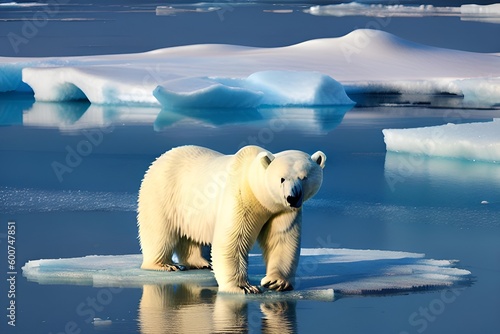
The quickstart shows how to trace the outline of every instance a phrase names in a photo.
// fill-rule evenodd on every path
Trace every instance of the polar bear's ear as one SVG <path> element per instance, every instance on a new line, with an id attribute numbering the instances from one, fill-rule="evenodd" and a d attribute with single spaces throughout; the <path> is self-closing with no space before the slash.
<path id="1" fill-rule="evenodd" d="M 324 168 L 326 160 L 326 156 L 323 152 L 319 151 L 318 151 L 312 155 L 311 158 L 311 159 L 315 162 L 322 168 Z"/>
<path id="2" fill-rule="evenodd" d="M 257 157 L 260 161 L 264 168 L 267 168 L 274 159 L 274 156 L 268 152 L 260 152 Z"/>

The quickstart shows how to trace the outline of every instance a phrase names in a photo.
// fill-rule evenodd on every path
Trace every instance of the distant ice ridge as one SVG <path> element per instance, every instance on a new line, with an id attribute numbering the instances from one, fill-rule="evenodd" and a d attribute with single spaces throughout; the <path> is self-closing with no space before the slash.
<path id="1" fill-rule="evenodd" d="M 425 259 L 424 254 L 390 251 L 372 250 L 336 249 L 321 248 L 315 249 L 302 248 L 297 272 L 295 287 L 297 291 L 312 290 L 320 290 L 324 291 L 332 289 L 337 293 L 352 294 L 367 294 L 442 288 L 471 284 L 471 271 L 456 268 L 457 261 Z M 78 258 L 32 260 L 23 265 L 23 274 L 28 280 L 44 284 L 83 284 L 103 287 L 108 286 L 135 287 L 147 284 L 195 284 L 199 286 L 212 286 L 216 284 L 212 272 L 208 270 L 190 270 L 183 272 L 165 272 L 145 271 L 140 269 L 142 255 L 118 255 L 116 256 L 90 256 Z M 249 254 L 249 282 L 258 283 L 266 271 L 261 255 Z"/>
<path id="2" fill-rule="evenodd" d="M 334 81 L 340 82 L 347 93 L 375 93 L 384 92 L 410 94 L 452 94 L 464 97 L 469 105 L 489 107 L 500 104 L 500 59 L 498 55 L 467 52 L 431 47 L 406 41 L 388 33 L 376 30 L 360 29 L 338 38 L 319 39 L 285 47 L 269 48 L 259 48 L 228 45 L 195 45 L 169 48 L 138 54 L 51 58 L 0 58 L 0 91 L 33 89 L 37 101 L 63 101 L 79 99 L 86 99 L 95 104 L 139 104 L 148 106 L 173 105 L 211 105 L 215 107 L 252 106 L 256 104 L 289 105 L 299 105 L 345 103 L 347 98 Z M 299 101 L 295 99 L 302 87 L 294 80 L 307 80 L 311 85 Z M 293 76 L 293 81 L 282 78 Z"/>
<path id="3" fill-rule="evenodd" d="M 500 119 L 495 119 L 491 122 L 456 124 L 448 124 L 440 126 L 404 129 L 384 129 L 383 132 L 386 145 L 388 151 L 402 152 L 425 155 L 493 162 L 500 163 Z"/>
<path id="4" fill-rule="evenodd" d="M 460 8 L 462 14 L 468 14 L 489 15 L 493 15 L 500 16 L 500 3 L 495 3 L 497 4 L 484 5 L 480 5 L 472 4 L 462 5 Z"/>
<path id="5" fill-rule="evenodd" d="M 450 16 L 475 17 L 479 16 L 488 17 L 500 17 L 500 4 L 482 5 L 469 4 L 458 7 L 438 7 L 431 5 L 404 5 L 398 4 L 394 5 L 374 4 L 366 4 L 355 2 L 327 5 L 319 5 L 311 7 L 304 11 L 313 15 L 326 16 L 359 16 L 382 17 L 411 17 L 434 16 Z"/>

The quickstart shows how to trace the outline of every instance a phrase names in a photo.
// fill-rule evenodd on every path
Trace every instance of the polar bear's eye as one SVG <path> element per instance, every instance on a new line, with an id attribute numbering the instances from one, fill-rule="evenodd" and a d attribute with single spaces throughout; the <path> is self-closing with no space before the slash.
<path id="1" fill-rule="evenodd" d="M 284 178 L 281 178 L 281 183 L 282 183 L 286 180 Z"/>

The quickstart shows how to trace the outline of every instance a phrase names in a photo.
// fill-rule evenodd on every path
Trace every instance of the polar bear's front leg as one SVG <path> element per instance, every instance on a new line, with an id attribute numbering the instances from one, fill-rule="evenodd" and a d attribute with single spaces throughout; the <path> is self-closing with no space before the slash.
<path id="1" fill-rule="evenodd" d="M 240 293 L 244 293 L 249 294 L 260 293 L 258 287 L 251 285 L 248 280 L 247 267 L 248 269 L 248 253 L 253 243 L 243 237 L 242 234 L 237 232 L 230 238 L 220 238 L 214 237 L 214 241 L 212 245 L 212 268 L 219 287 L 219 292 Z"/>
<path id="2" fill-rule="evenodd" d="M 259 288 L 250 284 L 248 280 L 247 267 L 248 269 L 248 255 L 251 248 L 256 240 L 262 224 L 262 218 L 255 215 L 255 211 L 243 205 L 243 208 L 238 208 L 233 211 L 229 210 L 220 215 L 220 219 L 217 223 L 212 244 L 212 268 L 219 287 L 219 292 L 240 293 L 244 293 L 249 294 L 260 293 Z M 231 208 L 233 203 L 229 204 L 222 207 Z"/>
<path id="3" fill-rule="evenodd" d="M 270 289 L 281 291 L 292 290 L 294 278 L 300 254 L 301 224 L 302 214 L 301 209 L 297 211 L 291 211 L 283 213 L 271 218 L 263 228 L 258 238 L 260 244 L 263 252 L 263 256 L 266 264 L 266 275 L 261 281 L 261 285 Z"/>

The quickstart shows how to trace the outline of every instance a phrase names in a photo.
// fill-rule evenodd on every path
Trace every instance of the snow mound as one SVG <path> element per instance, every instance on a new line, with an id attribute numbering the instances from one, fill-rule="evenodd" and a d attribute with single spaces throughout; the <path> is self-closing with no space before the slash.
<path id="1" fill-rule="evenodd" d="M 428 127 L 404 129 L 383 129 L 384 140 L 388 151 L 403 152 L 416 154 L 473 160 L 492 162 L 500 162 L 500 119 L 495 119 L 491 122 L 477 123 L 454 124 L 450 123 L 445 125 Z"/>
<path id="2" fill-rule="evenodd" d="M 342 85 L 330 77 L 316 72 L 282 71 L 264 71 L 254 73 L 244 79 L 220 78 L 192 78 L 173 80 L 162 84 L 156 88 L 153 94 L 165 108 L 255 108 L 261 106 L 317 106 L 340 105 L 350 105 L 355 104 L 346 94 Z"/>
<path id="3" fill-rule="evenodd" d="M 297 291 L 310 290 L 329 290 L 334 289 L 336 293 L 353 294 L 361 294 L 382 293 L 451 287 L 460 284 L 470 284 L 471 272 L 454 267 L 457 261 L 425 259 L 423 254 L 390 251 L 341 249 L 302 249 L 296 277 L 295 287 Z M 23 274 L 28 280 L 44 284 L 81 284 L 97 286 L 111 286 L 134 287 L 146 284 L 166 284 L 191 283 L 203 286 L 215 286 L 216 282 L 211 271 L 205 270 L 191 270 L 180 272 L 165 272 L 145 271 L 140 269 L 142 255 L 119 255 L 117 256 L 89 256 L 78 258 L 33 260 L 26 263 L 22 268 Z M 251 254 L 249 258 L 249 280 L 256 283 L 265 275 L 265 268 L 261 255 Z"/>
<path id="4" fill-rule="evenodd" d="M 7 91 L 32 89 L 37 101 L 65 101 L 79 99 L 86 99 L 95 104 L 112 105 L 110 104 L 157 106 L 164 104 L 225 106 L 290 105 L 330 104 L 339 99 L 344 104 L 346 100 L 334 80 L 344 86 L 347 94 L 387 92 L 405 94 L 455 94 L 476 105 L 483 103 L 480 99 L 487 98 L 484 108 L 500 104 L 500 97 L 496 89 L 500 75 L 500 59 L 498 55 L 467 52 L 432 47 L 410 42 L 385 32 L 360 28 L 342 37 L 312 40 L 286 47 L 264 48 L 245 47 L 232 45 L 194 45 L 168 48 L 136 54 L 29 59 L 0 58 L 0 91 Z M 465 80 L 474 80 L 474 84 L 464 85 Z M 286 80 L 287 76 L 292 77 L 299 80 Z M 476 83 L 480 83 L 481 88 L 476 88 Z"/>

